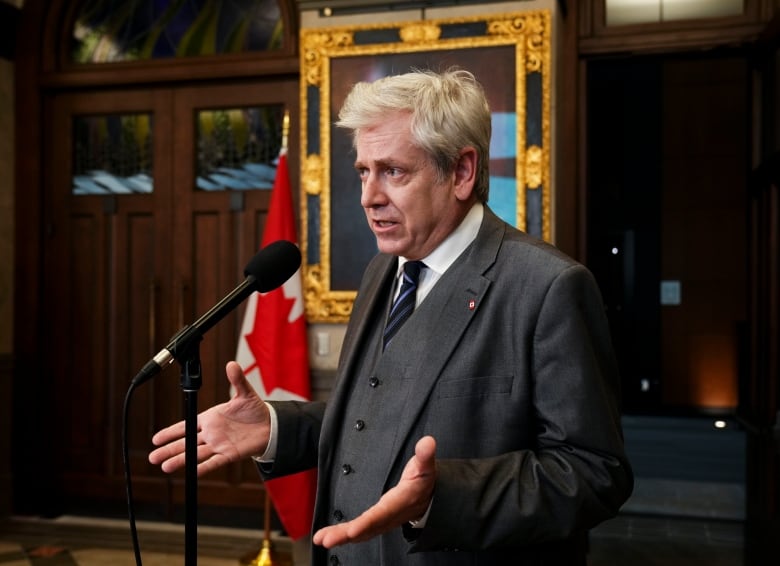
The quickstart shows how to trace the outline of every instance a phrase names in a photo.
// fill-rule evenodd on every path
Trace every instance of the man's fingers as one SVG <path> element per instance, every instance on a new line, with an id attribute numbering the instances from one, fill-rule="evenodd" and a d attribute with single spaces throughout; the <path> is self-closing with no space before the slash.
<path id="1" fill-rule="evenodd" d="M 161 468 L 164 472 L 169 473 L 173 472 L 184 467 L 185 463 L 185 457 L 184 453 L 179 454 L 164 460 L 161 464 Z"/>
<path id="2" fill-rule="evenodd" d="M 167 473 L 175 471 L 184 467 L 186 462 L 186 455 L 184 446 L 185 442 L 183 439 L 160 448 L 150 453 L 149 458 L 150 463 L 155 464 L 160 464 L 163 471 Z M 214 470 L 227 463 L 228 461 L 223 455 L 215 453 L 210 446 L 201 443 L 197 448 L 196 458 L 199 463 L 197 469 L 199 477 L 204 475 L 210 471 Z"/>
<path id="3" fill-rule="evenodd" d="M 338 542 L 344 536 L 342 533 L 342 537 L 337 536 L 338 531 L 342 530 L 340 525 L 335 526 L 331 526 L 318 530 L 314 535 L 312 540 L 315 545 L 323 546 L 328 549 L 342 543 Z M 346 538 L 342 540 L 346 542 Z"/>
<path id="4" fill-rule="evenodd" d="M 395 527 L 395 516 L 388 513 L 386 506 L 382 504 L 381 498 L 379 503 L 373 506 L 368 509 L 356 519 L 346 524 L 346 535 L 350 541 L 357 542 L 367 539 L 382 533 Z"/>
<path id="5" fill-rule="evenodd" d="M 313 541 L 315 545 L 319 545 L 329 549 L 331 548 L 349 543 L 361 542 L 370 538 L 374 535 L 355 528 L 355 521 L 352 522 L 326 527 L 318 531 L 314 536 Z"/>
<path id="6" fill-rule="evenodd" d="M 182 438 L 185 434 L 185 421 L 180 421 L 180 422 L 160 430 L 152 436 L 152 443 L 156 446 L 161 446 L 179 438 Z"/>
<path id="7" fill-rule="evenodd" d="M 378 502 L 352 521 L 322 528 L 313 535 L 313 543 L 328 548 L 352 542 L 361 542 L 397 527 L 407 521 L 421 516 L 424 511 L 421 507 L 427 507 L 430 503 L 430 491 L 435 480 L 435 463 L 436 441 L 431 435 L 420 439 L 415 446 L 415 455 L 409 462 L 398 485 L 382 495 Z"/>
<path id="8" fill-rule="evenodd" d="M 149 457 L 148 456 L 149 462 L 156 465 L 174 457 L 179 454 L 183 454 L 185 447 L 185 438 L 181 438 L 177 440 L 164 445 L 150 452 Z"/>
<path id="9" fill-rule="evenodd" d="M 313 539 L 314 544 L 321 545 L 327 548 L 353 542 L 360 542 L 374 537 L 396 527 L 403 522 L 402 515 L 404 510 L 397 491 L 391 490 L 383 495 L 377 503 L 369 508 L 356 518 L 348 522 L 323 528 L 316 532 Z"/>

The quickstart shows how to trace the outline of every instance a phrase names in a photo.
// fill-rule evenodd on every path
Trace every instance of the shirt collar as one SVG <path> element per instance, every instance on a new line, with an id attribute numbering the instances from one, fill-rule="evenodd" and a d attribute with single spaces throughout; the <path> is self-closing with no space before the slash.
<path id="1" fill-rule="evenodd" d="M 430 254 L 422 259 L 426 267 L 440 275 L 444 273 L 477 236 L 484 214 L 484 208 L 482 202 L 477 202 L 472 207 L 457 228 Z M 397 276 L 401 274 L 403 266 L 408 260 L 399 256 Z"/>

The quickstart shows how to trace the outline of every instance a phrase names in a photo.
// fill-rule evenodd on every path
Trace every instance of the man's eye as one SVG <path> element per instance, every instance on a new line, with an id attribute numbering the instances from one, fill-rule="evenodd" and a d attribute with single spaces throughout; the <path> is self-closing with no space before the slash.
<path id="1" fill-rule="evenodd" d="M 398 168 L 388 168 L 386 172 L 388 176 L 392 177 L 396 177 L 400 175 L 401 175 L 401 170 Z"/>

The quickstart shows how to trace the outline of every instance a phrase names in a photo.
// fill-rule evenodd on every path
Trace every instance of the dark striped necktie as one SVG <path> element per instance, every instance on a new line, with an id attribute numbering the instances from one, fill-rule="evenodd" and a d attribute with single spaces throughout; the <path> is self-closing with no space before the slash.
<path id="1" fill-rule="evenodd" d="M 424 265 L 421 261 L 409 261 L 404 264 L 404 269 L 401 288 L 398 296 L 392 306 L 389 314 L 383 337 L 383 347 L 386 347 L 392 338 L 405 321 L 411 314 L 415 308 L 416 294 L 420 271 Z"/>

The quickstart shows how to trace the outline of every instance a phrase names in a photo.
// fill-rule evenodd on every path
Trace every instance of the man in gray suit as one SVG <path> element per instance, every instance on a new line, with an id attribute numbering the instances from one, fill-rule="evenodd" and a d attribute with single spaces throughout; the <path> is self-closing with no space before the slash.
<path id="1" fill-rule="evenodd" d="M 271 478 L 317 466 L 319 477 L 313 529 L 312 564 L 371 566 L 424 565 L 585 565 L 588 529 L 615 515 L 632 491 L 633 477 L 624 451 L 620 421 L 617 372 L 599 290 L 589 270 L 551 246 L 504 223 L 487 207 L 490 112 L 481 87 L 467 71 L 452 69 L 443 73 L 415 72 L 355 85 L 341 110 L 338 125 L 352 131 L 363 206 L 380 251 L 365 270 L 342 347 L 336 386 L 328 403 L 262 402 L 235 363 L 228 363 L 227 376 L 237 393 L 233 399 L 200 414 L 199 475 L 239 458 L 255 457 L 264 477 Z M 184 465 L 182 422 L 156 433 L 150 460 L 169 472 Z M 409 319 L 397 323 L 393 303 L 398 295 L 409 300 Z M 388 343 L 386 326 L 395 331 Z"/>

